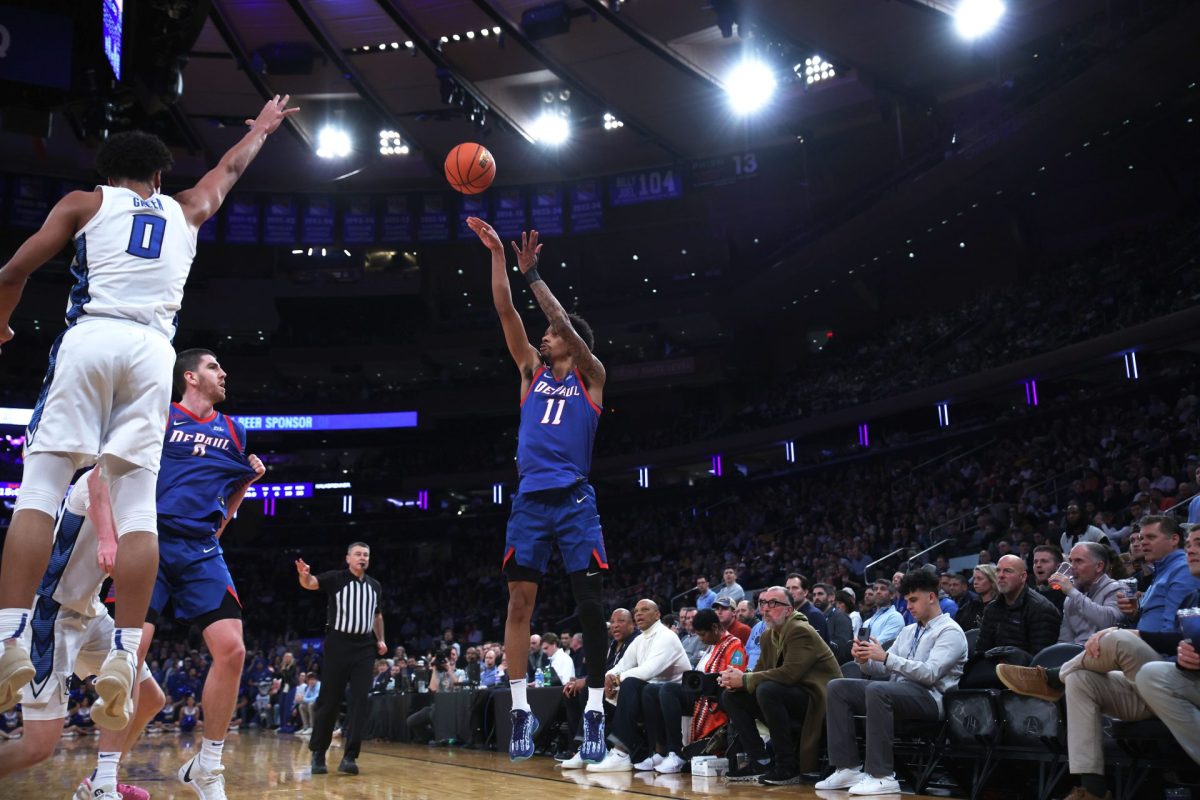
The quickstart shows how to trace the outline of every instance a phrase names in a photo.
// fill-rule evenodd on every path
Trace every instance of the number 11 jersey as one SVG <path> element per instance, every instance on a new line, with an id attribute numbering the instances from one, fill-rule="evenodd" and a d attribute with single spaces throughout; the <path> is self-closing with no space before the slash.
<path id="1" fill-rule="evenodd" d="M 594 440 L 601 410 L 592 400 L 577 369 L 571 371 L 560 381 L 556 380 L 551 370 L 541 366 L 534 374 L 530 388 L 521 406 L 517 453 L 520 493 L 566 488 L 586 481 L 590 470 Z"/>
<path id="2" fill-rule="evenodd" d="M 69 327 L 85 316 L 126 320 L 146 325 L 170 339 L 174 336 L 177 314 L 181 306 L 185 284 L 196 252 L 196 230 L 190 226 L 179 203 L 169 196 L 157 193 L 145 199 L 129 188 L 101 186 L 103 198 L 99 210 L 75 236 L 76 255 L 71 267 L 76 282 L 69 296 L 66 318 Z"/>

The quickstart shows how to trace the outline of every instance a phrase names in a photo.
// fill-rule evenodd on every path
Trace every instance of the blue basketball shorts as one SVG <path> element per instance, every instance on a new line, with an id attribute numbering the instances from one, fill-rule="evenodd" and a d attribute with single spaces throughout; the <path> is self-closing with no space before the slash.
<path id="1" fill-rule="evenodd" d="M 240 608 L 240 600 L 217 538 L 213 535 L 202 539 L 171 535 L 160 531 L 159 542 L 159 568 L 148 616 L 154 618 L 162 614 L 169 600 L 173 603 L 176 619 L 194 620 L 220 608 L 229 594 Z"/>
<path id="2" fill-rule="evenodd" d="M 502 568 L 507 570 L 512 564 L 545 575 L 555 543 L 561 553 L 567 573 L 591 569 L 607 569 L 608 565 L 594 489 L 585 482 L 571 487 L 518 494 L 514 497 L 506 532 Z"/>

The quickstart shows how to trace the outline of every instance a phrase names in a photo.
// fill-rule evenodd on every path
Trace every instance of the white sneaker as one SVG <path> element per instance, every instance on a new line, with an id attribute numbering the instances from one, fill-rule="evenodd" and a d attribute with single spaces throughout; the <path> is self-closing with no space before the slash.
<path id="1" fill-rule="evenodd" d="M 72 800 L 123 800 L 123 796 L 117 791 L 115 783 L 108 786 L 95 786 L 91 783 L 90 778 L 84 778 L 77 788 Z"/>
<path id="2" fill-rule="evenodd" d="M 223 765 L 209 772 L 202 771 L 198 763 L 198 755 L 192 758 L 179 768 L 177 775 L 180 782 L 192 790 L 200 800 L 227 800 L 224 788 Z"/>
<path id="3" fill-rule="evenodd" d="M 655 772 L 662 774 L 672 774 L 681 772 L 686 763 L 682 758 L 672 751 L 659 764 L 655 766 Z"/>
<path id="4" fill-rule="evenodd" d="M 585 766 L 585 762 L 581 759 L 581 751 L 577 751 L 573 756 L 566 760 L 558 763 L 558 766 L 564 769 L 581 769 Z"/>
<path id="5" fill-rule="evenodd" d="M 652 771 L 663 762 L 664 757 L 656 753 L 655 753 L 633 766 L 633 770 L 641 772 Z"/>
<path id="6" fill-rule="evenodd" d="M 123 650 L 111 650 L 105 660 L 95 681 L 95 690 L 99 696 L 92 707 L 92 718 L 96 725 L 107 730 L 118 731 L 124 729 L 128 724 L 133 713 L 133 689 L 136 683 L 137 663 L 135 655 Z"/>
<path id="7" fill-rule="evenodd" d="M 816 783 L 814 788 L 820 790 L 832 790 L 847 789 L 856 785 L 867 777 L 860 767 L 856 768 L 840 768 L 828 777 Z"/>
<path id="8" fill-rule="evenodd" d="M 864 774 L 863 779 L 849 789 L 849 795 L 862 796 L 889 794 L 897 794 L 901 791 L 899 782 L 895 778 L 894 774 L 883 777 L 875 777 Z"/>
<path id="9" fill-rule="evenodd" d="M 586 768 L 587 772 L 627 772 L 632 771 L 632 764 L 628 755 L 614 748 L 609 750 L 603 759 L 597 763 L 588 764 Z"/>
<path id="10" fill-rule="evenodd" d="M 19 645 L 10 645 L 5 647 L 0 655 L 0 712 L 6 711 L 17 704 L 20 699 L 20 690 L 34 678 L 35 670 L 29 655 L 25 648 Z"/>

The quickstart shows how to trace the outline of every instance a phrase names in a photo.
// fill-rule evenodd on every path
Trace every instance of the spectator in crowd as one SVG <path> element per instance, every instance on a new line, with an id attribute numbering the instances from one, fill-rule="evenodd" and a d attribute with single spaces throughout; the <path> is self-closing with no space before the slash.
<path id="1" fill-rule="evenodd" d="M 569 654 L 559 646 L 560 638 L 552 632 L 542 634 L 542 650 L 552 671 L 552 685 L 566 686 L 575 676 L 573 662 Z"/>
<path id="2" fill-rule="evenodd" d="M 949 615 L 943 614 L 938 599 L 938 579 L 930 573 L 920 569 L 905 576 L 901 588 L 916 621 L 905 627 L 890 649 L 885 650 L 875 638 L 854 643 L 852 655 L 866 676 L 887 678 L 887 682 L 853 678 L 835 680 L 828 686 L 827 727 L 830 762 L 836 772 L 815 785 L 818 790 L 848 789 L 852 795 L 892 794 L 901 792 L 893 770 L 893 746 L 895 719 L 936 721 L 944 717 L 943 694 L 957 686 L 967 659 L 967 641 L 961 628 Z M 854 715 L 866 715 L 866 759 L 860 761 L 856 739 Z"/>
<path id="3" fill-rule="evenodd" d="M 321 685 L 318 673 L 313 670 L 306 673 L 304 690 L 298 705 L 301 719 L 301 729 L 298 734 L 305 735 L 311 735 L 314 705 L 319 695 Z"/>
<path id="4" fill-rule="evenodd" d="M 749 599 L 744 599 L 737 604 L 736 613 L 738 620 L 749 627 L 750 631 L 745 647 L 747 656 L 746 669 L 753 669 L 761 649 L 761 637 L 765 627 L 765 620 L 759 619 Z"/>
<path id="5" fill-rule="evenodd" d="M 699 741 L 711 735 L 728 720 L 720 709 L 715 696 L 702 696 L 685 689 L 681 683 L 651 683 L 644 690 L 646 736 L 654 752 L 633 767 L 638 771 L 652 770 L 664 774 L 679 773 L 686 764 L 683 759 L 682 722 L 685 712 L 692 716 L 692 741 Z M 722 628 L 714 611 L 707 609 L 697 613 L 694 628 L 706 647 L 698 670 L 710 676 L 715 690 L 717 676 L 727 669 L 746 670 L 747 654 L 741 642 Z"/>
<path id="6" fill-rule="evenodd" d="M 866 568 L 871 562 L 870 556 L 863 552 L 860 541 L 855 539 L 846 555 L 840 559 L 841 565 L 845 566 L 851 576 L 861 583 L 864 579 L 864 573 Z"/>
<path id="7" fill-rule="evenodd" d="M 710 608 L 717 597 L 717 593 L 710 588 L 708 580 L 706 576 L 702 575 L 696 577 L 695 587 L 697 592 L 696 609 L 699 610 Z"/>
<path id="8" fill-rule="evenodd" d="M 732 769 L 726 774 L 729 781 L 755 781 L 770 785 L 799 784 L 801 772 L 813 771 L 817 766 L 828 684 L 841 675 L 836 660 L 828 646 L 802 614 L 794 610 L 790 593 L 784 587 L 774 586 L 759 594 L 758 604 L 768 629 L 762 640 L 762 652 L 756 669 L 745 673 L 733 667 L 720 674 L 721 695 L 720 704 L 726 711 L 748 758 L 745 766 Z M 758 733 L 756 720 L 762 720 L 768 729 L 774 755 L 774 764 L 769 760 L 764 741 Z M 801 734 L 797 743 L 792 732 L 793 721 L 801 721 Z"/>
<path id="9" fill-rule="evenodd" d="M 859 604 L 854 590 L 849 588 L 838 589 L 834 597 L 834 604 L 836 608 L 846 614 L 850 619 L 852 631 L 856 633 L 862 626 L 862 614 L 859 609 Z"/>
<path id="10" fill-rule="evenodd" d="M 1193 644 L 1173 629 L 1161 631 L 1105 628 L 1090 636 L 1083 652 L 1059 668 L 1005 666 L 998 672 L 1005 685 L 1017 693 L 1056 702 L 1066 696 L 1069 771 L 1080 783 L 1070 800 L 1098 800 L 1109 796 L 1104 774 L 1103 715 L 1133 722 L 1159 715 L 1191 758 L 1200 764 L 1200 672 L 1200 659 Z M 1200 579 L 1200 526 L 1189 531 L 1186 549 L 1188 578 Z M 1180 601 L 1180 607 L 1200 607 L 1200 590 L 1194 589 Z M 1151 538 L 1169 540 L 1178 534 L 1156 535 Z M 1170 527 L 1155 519 L 1150 525 Z M 1178 664 L 1162 660 L 1177 656 Z M 1150 547 L 1157 548 L 1160 542 L 1152 541 Z"/>
<path id="11" fill-rule="evenodd" d="M 1177 521 L 1172 516 L 1150 515 L 1140 521 L 1140 544 L 1143 555 L 1153 569 L 1153 579 L 1140 599 L 1122 596 L 1118 602 L 1123 613 L 1142 632 L 1164 633 L 1174 631 L 1176 626 L 1176 613 L 1185 597 L 1200 588 L 1200 581 L 1189 572 L 1186 553 L 1180 549 L 1182 534 Z"/>
<path id="12" fill-rule="evenodd" d="M 849 616 L 833 602 L 835 592 L 830 584 L 818 583 L 812 587 L 811 602 L 825 617 L 829 635 L 829 645 L 839 663 L 849 660 L 849 649 L 855 630 Z"/>
<path id="13" fill-rule="evenodd" d="M 1200 493 L 1199 493 L 1188 503 L 1187 520 L 1188 525 L 1200 524 Z M 1195 468 L 1194 478 L 1196 487 L 1200 490 L 1200 463 Z"/>
<path id="14" fill-rule="evenodd" d="M 389 683 L 391 680 L 390 667 L 385 659 L 378 659 L 375 663 L 375 674 L 373 675 L 370 693 L 374 694 L 380 694 L 385 692 Z"/>
<path id="15" fill-rule="evenodd" d="M 738 573 L 734 566 L 726 566 L 723 572 L 723 583 L 717 591 L 718 598 L 722 597 L 726 597 L 733 601 L 734 607 L 740 601 L 745 598 L 745 593 L 743 589 L 737 582 Z"/>
<path id="16" fill-rule="evenodd" d="M 692 607 L 683 607 L 680 612 L 681 625 L 683 633 L 681 641 L 694 669 L 704 650 L 704 646 L 700 637 L 695 633 L 693 622 L 698 610 Z"/>
<path id="17" fill-rule="evenodd" d="M 913 623 L 914 619 L 908 610 L 905 598 L 899 595 L 899 588 L 905 574 L 904 572 L 897 572 L 893 574 L 892 586 L 896 593 L 894 604 L 896 608 L 901 614 L 905 625 Z M 958 613 L 958 607 L 955 601 L 939 592 L 939 605 L 943 613 L 953 618 Z M 938 578 L 937 568 L 930 563 L 918 568 L 926 570 Z"/>
<path id="18" fill-rule="evenodd" d="M 997 580 L 1000 596 L 985 607 L 976 654 L 962 679 L 963 688 L 1000 688 L 1000 682 L 996 675 L 996 666 L 1001 663 L 1027 664 L 1036 653 L 1057 641 L 1062 617 L 1052 603 L 1028 585 L 1028 574 L 1023 560 L 1013 554 L 1001 557 L 997 567 Z"/>
<path id="19" fill-rule="evenodd" d="M 992 564 L 979 564 L 972 570 L 971 583 L 974 594 L 964 605 L 960 604 L 960 611 L 955 617 L 956 621 L 964 630 L 968 630 L 981 627 L 985 609 L 999 594 L 996 569 Z"/>
<path id="20" fill-rule="evenodd" d="M 808 597 L 812 584 L 809 578 L 799 573 L 795 572 L 788 574 L 784 585 L 792 600 L 794 610 L 805 615 L 809 623 L 828 645 L 829 639 L 828 622 L 818 608 L 810 602 Z"/>
<path id="21" fill-rule="evenodd" d="M 894 606 L 894 590 L 891 581 L 881 579 L 868 586 L 865 602 L 874 608 L 874 612 L 862 624 L 868 635 L 889 646 L 904 628 L 903 618 Z"/>
<path id="22" fill-rule="evenodd" d="M 468 646 L 465 655 L 465 664 L 460 668 L 463 673 L 464 683 L 469 686 L 480 686 L 482 667 L 479 657 L 479 648 L 475 646 Z"/>
<path id="23" fill-rule="evenodd" d="M 298 668 L 293 653 L 284 651 L 279 667 L 276 672 L 280 682 L 279 695 L 279 705 L 280 733 L 291 733 L 295 731 L 292 721 L 295 691 L 299 683 L 298 674 Z"/>
<path id="24" fill-rule="evenodd" d="M 729 596 L 719 596 L 712 606 L 724 628 L 742 641 L 743 645 L 748 641 L 751 630 L 749 626 L 739 621 L 734 610 L 735 602 Z"/>
<path id="25" fill-rule="evenodd" d="M 479 685 L 485 688 L 490 688 L 496 686 L 502 681 L 504 677 L 497 662 L 497 651 L 493 648 L 488 648 L 484 654 L 484 658 L 480 672 Z"/>
<path id="26" fill-rule="evenodd" d="M 1041 545 L 1033 549 L 1032 570 L 1035 582 L 1035 589 L 1053 604 L 1061 613 L 1066 595 L 1061 592 L 1050 587 L 1049 580 L 1063 561 L 1063 554 L 1057 547 L 1050 545 Z"/>
<path id="27" fill-rule="evenodd" d="M 579 769 L 585 766 L 578 748 L 582 741 L 582 722 L 586 701 L 586 678 L 579 678 L 564 686 L 563 690 L 568 727 L 575 754 L 563 753 L 566 757 L 560 765 L 567 769 Z M 626 654 L 632 642 L 641 634 L 635 623 L 633 615 L 625 608 L 617 608 L 612 612 L 608 626 L 610 641 L 606 659 L 606 672 L 613 670 Z M 604 706 L 606 717 L 606 730 L 610 730 L 615 705 L 610 697 L 606 697 Z"/>
<path id="28" fill-rule="evenodd" d="M 1110 565 L 1111 551 L 1098 542 L 1080 542 L 1071 551 L 1068 558 L 1074 575 L 1069 578 L 1057 571 L 1048 578 L 1049 588 L 1063 595 L 1062 619 L 1058 641 L 1084 645 L 1091 635 L 1104 628 L 1119 626 L 1123 616 L 1117 604 L 1120 585 L 1106 574 Z"/>
<path id="29" fill-rule="evenodd" d="M 605 676 L 606 695 L 617 702 L 608 739 L 612 746 L 601 762 L 586 765 L 589 772 L 615 772 L 630 771 L 635 760 L 640 761 L 646 752 L 645 741 L 640 726 L 644 719 L 644 692 L 651 683 L 680 683 L 684 672 L 691 668 L 679 638 L 660 623 L 661 614 L 656 602 L 643 598 L 635 605 L 634 620 L 641 633 L 629 646 L 622 658 Z"/>
<path id="30" fill-rule="evenodd" d="M 528 661 L 528 680 L 531 684 L 534 682 L 536 674 L 548 665 L 548 659 L 542 647 L 542 636 L 533 633 L 530 638 L 530 647 Z"/>
<path id="31" fill-rule="evenodd" d="M 572 660 L 575 675 L 582 675 L 585 671 L 585 652 L 583 646 L 583 635 L 580 631 L 572 635 L 570 639 L 569 650 L 569 654 Z"/>
<path id="32" fill-rule="evenodd" d="M 1078 501 L 1071 500 L 1067 505 L 1059 547 L 1059 553 L 1070 552 L 1074 545 L 1083 542 L 1097 542 L 1115 551 L 1115 547 L 1106 535 L 1098 528 L 1090 524 Z"/>

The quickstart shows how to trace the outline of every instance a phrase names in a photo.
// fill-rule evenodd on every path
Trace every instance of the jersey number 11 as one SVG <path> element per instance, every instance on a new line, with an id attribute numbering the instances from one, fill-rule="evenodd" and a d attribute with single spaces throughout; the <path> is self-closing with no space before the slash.
<path id="1" fill-rule="evenodd" d="M 558 425 L 560 424 L 566 400 L 562 398 L 558 399 L 548 398 L 546 410 L 540 424 L 547 424 Z"/>

